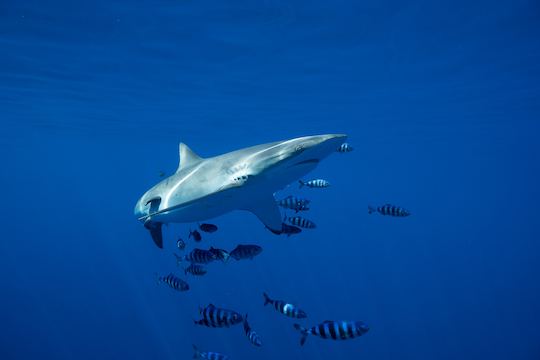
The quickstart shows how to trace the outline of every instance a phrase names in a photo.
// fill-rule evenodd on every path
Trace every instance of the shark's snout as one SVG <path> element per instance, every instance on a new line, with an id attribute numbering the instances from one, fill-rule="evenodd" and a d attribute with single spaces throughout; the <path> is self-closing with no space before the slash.
<path id="1" fill-rule="evenodd" d="M 144 197 L 141 197 L 137 202 L 134 208 L 134 214 L 137 219 L 143 222 L 144 222 L 144 218 L 149 215 L 149 208 L 150 208 L 149 204 L 145 204 L 143 201 Z"/>

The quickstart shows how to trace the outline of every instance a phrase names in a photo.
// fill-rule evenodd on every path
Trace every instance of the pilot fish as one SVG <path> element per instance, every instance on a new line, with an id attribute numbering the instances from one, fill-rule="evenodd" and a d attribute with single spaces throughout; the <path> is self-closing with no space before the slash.
<path id="1" fill-rule="evenodd" d="M 378 212 L 383 215 L 385 215 L 397 217 L 405 217 L 410 215 L 409 211 L 401 207 L 389 204 L 386 204 L 381 206 L 377 207 L 368 206 L 368 213 L 370 214 L 374 212 Z"/>
<path id="2" fill-rule="evenodd" d="M 353 151 L 353 147 L 352 147 L 347 143 L 343 143 L 338 147 L 337 152 L 344 153 Z"/>
<path id="3" fill-rule="evenodd" d="M 198 349 L 194 344 L 193 346 L 194 353 L 193 357 L 194 359 L 213 360 L 229 360 L 229 356 L 220 353 L 214 352 L 203 352 Z"/>
<path id="4" fill-rule="evenodd" d="M 211 304 L 204 308 L 200 308 L 200 314 L 202 315 L 202 319 L 198 320 L 194 320 L 194 323 L 198 325 L 203 325 L 209 327 L 229 327 L 241 323 L 243 320 L 242 316 L 237 312 L 234 311 L 216 307 L 212 304 Z"/>
<path id="5" fill-rule="evenodd" d="M 299 186 L 301 189 L 304 185 L 305 186 L 312 188 L 325 188 L 330 186 L 330 183 L 327 181 L 323 179 L 315 179 L 307 181 L 299 180 Z"/>
<path id="6" fill-rule="evenodd" d="M 294 324 L 294 328 L 303 333 L 299 344 L 304 345 L 308 335 L 313 335 L 318 336 L 324 339 L 342 340 L 351 339 L 362 335 L 368 332 L 369 328 L 363 321 L 331 321 L 327 320 L 320 324 L 308 329 L 304 328 L 298 324 Z"/>
<path id="7" fill-rule="evenodd" d="M 294 225 L 303 228 L 311 229 L 316 228 L 316 224 L 312 221 L 298 216 L 294 217 L 286 217 L 285 220 Z"/>
<path id="8" fill-rule="evenodd" d="M 201 249 L 195 248 L 188 254 L 181 256 L 174 254 L 177 260 L 177 265 L 183 261 L 187 261 L 192 263 L 203 264 L 207 264 L 215 260 L 216 258 L 214 254 L 208 250 Z"/>
<path id="9" fill-rule="evenodd" d="M 260 337 L 256 332 L 252 330 L 247 320 L 248 315 L 246 314 L 244 318 L 244 320 L 243 324 L 245 333 L 249 340 L 252 344 L 258 347 L 262 346 L 262 342 Z"/>
<path id="10" fill-rule="evenodd" d="M 189 290 L 189 284 L 183 280 L 179 278 L 172 273 L 167 274 L 169 275 L 163 276 L 157 276 L 157 282 L 160 283 L 164 283 L 170 287 L 171 288 L 178 291 L 185 291 Z"/>
<path id="11" fill-rule="evenodd" d="M 288 237 L 292 235 L 300 233 L 302 230 L 299 228 L 295 226 L 289 225 L 285 223 L 282 223 L 282 234 L 286 234 Z"/>
<path id="12" fill-rule="evenodd" d="M 236 259 L 237 260 L 248 259 L 252 259 L 256 256 L 261 253 L 263 249 L 260 246 L 256 245 L 237 245 L 235 249 L 231 251 L 230 256 Z"/>
<path id="13" fill-rule="evenodd" d="M 199 224 L 199 229 L 204 232 L 211 233 L 215 232 L 219 229 L 218 228 L 216 225 L 208 223 L 203 223 Z"/>
<path id="14" fill-rule="evenodd" d="M 191 263 L 188 267 L 184 269 L 185 274 L 189 273 L 196 276 L 202 276 L 206 274 L 207 272 L 207 270 L 201 265 Z"/>
<path id="15" fill-rule="evenodd" d="M 296 212 L 302 211 L 309 210 L 308 206 L 310 202 L 310 200 L 301 198 L 298 198 L 294 196 L 289 196 L 285 198 L 276 202 L 281 207 L 293 210 Z"/>
<path id="16" fill-rule="evenodd" d="M 302 310 L 295 306 L 289 303 L 287 303 L 281 300 L 274 300 L 270 298 L 266 293 L 263 293 L 264 299 L 265 300 L 264 304 L 265 306 L 269 304 L 273 305 L 274 308 L 279 312 L 289 317 L 296 318 L 306 318 L 307 314 Z"/>
<path id="17" fill-rule="evenodd" d="M 217 248 L 211 247 L 210 246 L 209 252 L 211 252 L 214 256 L 216 260 L 220 260 L 224 262 L 225 262 L 229 259 L 231 255 L 225 250 Z"/>

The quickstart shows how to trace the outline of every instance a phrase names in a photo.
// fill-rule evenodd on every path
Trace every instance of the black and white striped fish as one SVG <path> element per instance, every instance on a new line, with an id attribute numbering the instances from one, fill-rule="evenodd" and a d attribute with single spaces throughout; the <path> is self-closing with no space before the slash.
<path id="1" fill-rule="evenodd" d="M 285 223 L 282 223 L 282 234 L 286 234 L 288 237 L 292 235 L 300 233 L 302 230 L 299 228 L 295 226 L 289 225 Z"/>
<path id="2" fill-rule="evenodd" d="M 243 324 L 245 333 L 249 340 L 252 344 L 258 347 L 262 346 L 262 342 L 260 336 L 253 330 L 251 328 L 247 320 L 248 315 L 246 314 L 244 318 L 244 320 Z"/>
<path id="3" fill-rule="evenodd" d="M 273 305 L 274 308 L 279 312 L 289 317 L 296 318 L 305 318 L 308 316 L 305 312 L 294 305 L 281 300 L 274 300 L 269 297 L 265 292 L 263 295 L 265 300 L 264 304 L 265 306 L 269 304 Z"/>
<path id="4" fill-rule="evenodd" d="M 210 247 L 209 251 L 213 254 L 216 260 L 220 260 L 224 262 L 226 262 L 230 257 L 230 253 L 225 250 L 217 248 L 211 247 Z"/>
<path id="5" fill-rule="evenodd" d="M 202 276 L 206 274 L 207 272 L 206 268 L 201 265 L 192 263 L 188 267 L 184 269 L 184 271 L 186 275 L 189 273 L 196 276 Z"/>
<path id="6" fill-rule="evenodd" d="M 188 254 L 181 256 L 174 254 L 177 260 L 177 266 L 183 261 L 187 261 L 192 263 L 201 264 L 207 264 L 217 259 L 214 254 L 208 250 L 201 249 L 195 248 Z"/>
<path id="7" fill-rule="evenodd" d="M 284 208 L 290 209 L 295 211 L 296 212 L 309 210 L 308 206 L 310 202 L 310 200 L 301 198 L 298 198 L 294 196 L 290 195 L 283 199 L 278 201 L 277 202 L 278 205 Z"/>
<path id="8" fill-rule="evenodd" d="M 204 308 L 200 308 L 200 314 L 202 315 L 202 319 L 198 320 L 194 320 L 194 324 L 210 327 L 229 327 L 241 323 L 243 320 L 242 316 L 237 312 L 230 310 L 216 307 L 212 304 L 211 304 Z"/>
<path id="9" fill-rule="evenodd" d="M 230 256 L 236 259 L 237 260 L 248 259 L 252 259 L 256 256 L 261 253 L 263 249 L 260 246 L 256 245 L 243 245 L 239 244 L 241 245 L 237 245 L 235 249 L 230 252 Z"/>
<path id="10" fill-rule="evenodd" d="M 385 215 L 397 217 L 405 217 L 410 215 L 409 211 L 401 207 L 389 204 L 384 204 L 386 205 L 378 206 L 379 207 L 368 206 L 368 213 L 371 214 L 374 212 L 378 212 L 383 215 Z"/>
<path id="11" fill-rule="evenodd" d="M 194 359 L 213 360 L 229 360 L 229 356 L 220 353 L 214 352 L 203 352 L 198 349 L 194 344 L 193 346 L 194 353 L 193 357 Z"/>
<path id="12" fill-rule="evenodd" d="M 344 153 L 353 151 L 353 147 L 351 146 L 347 143 L 343 143 L 338 147 L 337 152 Z"/>
<path id="13" fill-rule="evenodd" d="M 186 291 L 190 288 L 188 283 L 174 275 L 173 273 L 169 273 L 168 275 L 164 276 L 160 276 L 156 274 L 158 283 L 164 283 L 170 287 L 171 288 L 178 291 Z"/>
<path id="14" fill-rule="evenodd" d="M 311 229 L 316 228 L 316 224 L 312 221 L 304 218 L 302 217 L 297 216 L 293 217 L 287 217 L 284 219 L 293 225 L 296 226 L 303 228 Z"/>
<path id="15" fill-rule="evenodd" d="M 369 327 L 362 321 L 331 321 L 327 320 L 320 324 L 308 329 L 304 328 L 298 324 L 294 324 L 294 328 L 303 333 L 299 344 L 304 345 L 308 335 L 313 335 L 318 336 L 324 339 L 342 340 L 351 339 L 362 335 L 369 331 Z"/>
<path id="16" fill-rule="evenodd" d="M 304 185 L 305 186 L 312 188 L 325 188 L 330 186 L 330 183 L 327 181 L 323 179 L 315 179 L 307 181 L 299 180 L 299 186 L 301 189 Z"/>

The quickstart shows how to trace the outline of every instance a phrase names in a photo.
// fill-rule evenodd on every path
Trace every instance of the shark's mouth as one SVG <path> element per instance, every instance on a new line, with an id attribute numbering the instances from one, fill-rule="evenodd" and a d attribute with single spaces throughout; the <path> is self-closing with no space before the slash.
<path id="1" fill-rule="evenodd" d="M 313 164 L 317 164 L 321 161 L 318 159 L 312 158 L 314 159 L 309 159 L 298 162 L 293 164 L 292 166 L 304 165 Z"/>

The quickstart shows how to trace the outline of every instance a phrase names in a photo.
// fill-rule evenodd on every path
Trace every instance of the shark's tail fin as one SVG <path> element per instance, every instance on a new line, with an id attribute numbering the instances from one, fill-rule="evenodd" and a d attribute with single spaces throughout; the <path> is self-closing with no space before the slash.
<path id="1" fill-rule="evenodd" d="M 302 180 L 299 180 L 299 188 L 302 188 L 305 184 L 306 183 Z"/>
<path id="2" fill-rule="evenodd" d="M 196 359 L 200 358 L 201 353 L 199 349 L 198 349 L 196 345 L 192 345 L 193 347 L 194 355 L 193 353 L 193 358 Z"/>
<path id="3" fill-rule="evenodd" d="M 293 325 L 296 330 L 300 331 L 302 336 L 301 335 L 300 344 L 302 347 L 305 343 L 309 334 L 308 330 L 304 328 L 298 324 L 295 324 Z"/>
<path id="4" fill-rule="evenodd" d="M 263 294 L 265 302 L 264 301 L 264 306 L 265 306 L 272 303 L 272 301 L 268 295 L 264 292 Z"/>
<path id="5" fill-rule="evenodd" d="M 175 253 L 173 253 L 176 258 L 176 263 L 178 267 L 182 261 L 182 257 L 178 255 Z"/>
<path id="6" fill-rule="evenodd" d="M 371 214 L 376 211 L 375 207 L 374 207 L 370 205 L 368 205 L 368 214 Z"/>

